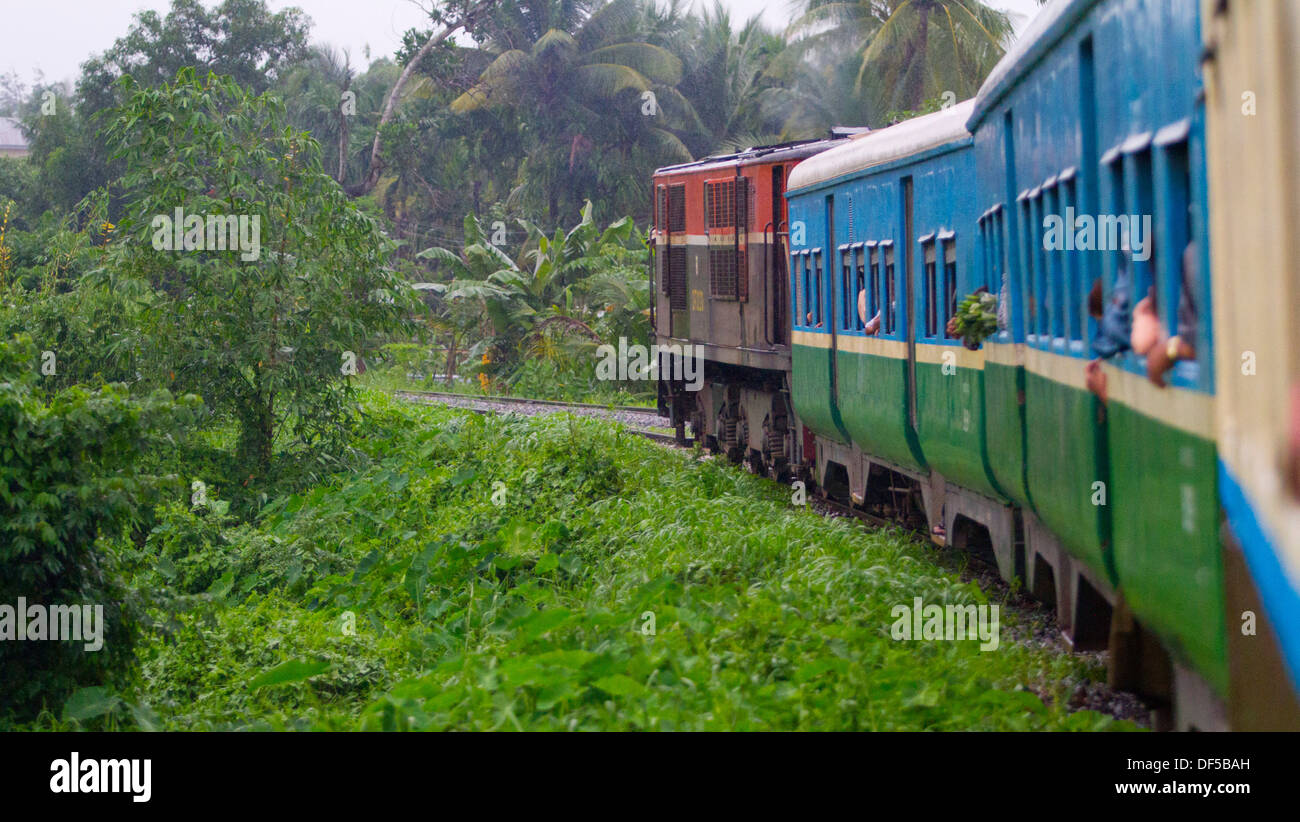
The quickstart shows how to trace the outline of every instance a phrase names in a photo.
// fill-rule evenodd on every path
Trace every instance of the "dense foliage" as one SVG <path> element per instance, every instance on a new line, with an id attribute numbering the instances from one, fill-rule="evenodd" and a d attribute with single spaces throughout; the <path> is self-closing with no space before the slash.
<path id="1" fill-rule="evenodd" d="M 142 506 L 161 488 L 158 480 L 138 472 L 141 451 L 167 446 L 181 426 L 193 420 L 194 397 L 179 403 L 163 392 L 137 402 L 118 386 L 91 391 L 78 387 L 48 393 L 40 384 L 42 359 L 28 337 L 0 342 L 0 603 L 16 609 L 21 598 L 42 605 L 96 603 L 104 606 L 111 631 L 102 653 L 88 653 L 78 642 L 0 641 L 0 706 L 23 711 L 61 701 L 75 685 L 113 677 L 130 664 L 131 634 L 126 625 L 132 619 L 111 564 L 97 548 L 100 534 L 114 534 L 135 523 Z"/>
<path id="2" fill-rule="evenodd" d="M 146 10 L 109 50 L 86 61 L 75 85 L 25 86 L 0 75 L 0 114 L 21 119 L 32 156 L 0 162 L 0 602 L 103 603 L 108 613 L 104 652 L 88 653 L 75 643 L 0 643 L 0 726 L 79 728 L 1072 728 L 1110 725 L 1098 715 L 1068 712 L 1067 688 L 1090 672 L 1081 661 L 1008 643 L 995 655 L 969 645 L 893 643 L 887 609 L 916 594 L 936 603 L 985 601 L 906 539 L 792 510 L 783 490 L 709 461 L 658 449 L 613 426 L 573 420 L 498 420 L 404 407 L 355 385 L 426 386 L 619 402 L 647 399 L 648 384 L 619 387 L 594 379 L 598 343 L 648 343 L 647 178 L 657 165 L 758 143 L 815 136 L 834 123 L 881 125 L 975 88 L 1007 41 L 1007 19 L 972 0 L 805 4 L 806 15 L 786 34 L 732 21 L 719 5 L 698 13 L 648 0 L 453 0 L 432 10 L 429 30 L 408 31 L 397 54 L 354 67 L 351 55 L 309 43 L 310 20 L 295 7 L 272 12 L 263 0 L 175 0 L 165 16 Z"/>
<path id="3" fill-rule="evenodd" d="M 151 298 L 142 318 L 150 348 L 145 358 L 178 387 L 201 394 L 213 410 L 230 412 L 240 422 L 239 458 L 256 471 L 268 468 L 275 439 L 287 422 L 307 445 L 334 437 L 347 418 L 348 376 L 374 345 L 378 334 L 411 330 L 404 321 L 413 307 L 412 289 L 386 265 L 383 239 L 373 220 L 361 214 L 320 166 L 318 143 L 286 125 L 283 106 L 273 95 L 252 95 L 229 79 L 182 70 L 173 83 L 145 89 L 126 79 L 127 103 L 115 112 L 107 134 L 127 170 L 114 192 L 126 201 L 116 230 L 122 239 L 108 243 L 104 273 L 113 291 L 137 281 Z M 238 248 L 224 221 L 213 230 L 213 220 L 238 220 Z M 185 248 L 174 246 L 183 234 Z"/>
<path id="4" fill-rule="evenodd" d="M 150 641 L 130 686 L 78 701 L 77 722 L 85 727 L 461 729 L 1016 729 L 1124 727 L 1090 711 L 1071 713 L 1067 698 L 1088 670 L 1080 658 L 1006 642 L 994 653 L 967 642 L 905 643 L 890 639 L 891 606 L 918 596 L 935 603 L 984 603 L 986 594 L 935 566 L 920 543 L 791 506 L 789 492 L 722 463 L 664 450 L 599 421 L 564 418 L 504 419 L 407 406 L 374 397 L 366 440 L 370 466 L 274 501 L 248 526 L 173 507 L 130 562 L 132 585 L 171 585 L 201 594 L 174 633 Z M 1004 610 L 1003 637 L 1024 628 Z"/>

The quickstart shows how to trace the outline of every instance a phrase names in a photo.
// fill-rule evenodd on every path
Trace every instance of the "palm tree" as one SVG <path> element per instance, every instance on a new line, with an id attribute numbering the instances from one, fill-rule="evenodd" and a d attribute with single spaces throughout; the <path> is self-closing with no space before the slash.
<path id="1" fill-rule="evenodd" d="M 637 0 L 616 0 L 603 4 L 557 0 L 523 0 L 502 8 L 493 19 L 486 46 L 495 56 L 473 86 L 450 104 L 453 112 L 465 113 L 499 105 L 516 109 L 531 133 L 518 188 L 511 199 L 545 203 L 551 224 L 557 224 L 562 208 L 594 195 L 627 206 L 645 199 L 643 173 L 650 163 L 690 159 L 690 152 L 659 115 L 661 101 L 680 101 L 674 85 L 681 79 L 681 60 L 664 47 L 634 39 L 638 12 Z"/>
<path id="2" fill-rule="evenodd" d="M 1009 16 L 975 0 L 809 0 L 805 13 L 788 29 L 796 48 L 808 49 L 810 44 L 832 40 L 848 47 L 854 70 L 854 91 L 870 102 L 874 118 L 880 123 L 887 111 L 922 109 L 926 103 L 950 91 L 958 100 L 973 96 L 984 78 L 1004 53 L 1014 31 Z"/>
<path id="3" fill-rule="evenodd" d="M 281 89 L 290 117 L 296 125 L 312 133 L 327 154 L 322 159 L 326 168 L 334 168 L 334 179 L 340 183 L 344 182 L 349 152 L 350 120 L 356 109 L 356 92 L 351 89 L 356 74 L 347 51 L 338 52 L 327 46 L 314 47 L 309 56 L 286 75 Z M 328 152 L 332 152 L 337 156 L 330 158 Z"/>
<path id="4" fill-rule="evenodd" d="M 764 28 L 756 15 L 738 30 L 733 28 L 729 14 L 718 0 L 711 9 L 690 18 L 677 47 L 685 64 L 684 76 L 677 88 L 691 105 L 688 113 L 695 127 L 688 141 L 697 154 L 734 150 L 757 144 L 777 142 L 785 135 L 780 134 L 782 117 L 772 116 L 764 105 L 764 96 L 773 89 L 773 79 L 769 70 L 783 46 L 781 38 Z"/>

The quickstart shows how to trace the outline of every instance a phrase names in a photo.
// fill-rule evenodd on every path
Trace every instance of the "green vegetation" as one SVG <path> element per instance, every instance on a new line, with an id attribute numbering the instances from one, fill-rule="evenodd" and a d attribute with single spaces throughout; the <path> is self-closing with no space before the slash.
<path id="1" fill-rule="evenodd" d="M 21 119 L 32 156 L 0 162 L 0 602 L 103 603 L 109 625 L 103 653 L 68 643 L 0 643 L 0 726 L 26 728 L 1110 728 L 1110 719 L 1063 707 L 1071 683 L 1095 674 L 1083 661 L 1006 642 L 993 654 L 968 643 L 895 643 L 888 634 L 894 604 L 985 601 L 908 539 L 790 508 L 786 490 L 711 461 L 661 449 L 603 421 L 494 419 L 402 405 L 376 389 L 433 388 L 624 404 L 652 400 L 651 386 L 597 381 L 595 347 L 604 342 L 648 343 L 647 182 L 655 166 L 761 142 L 817 136 L 833 123 L 885 124 L 900 111 L 933 107 L 941 88 L 974 88 L 1006 41 L 1005 19 L 974 2 L 874 2 L 854 5 L 852 25 L 830 31 L 853 47 L 819 51 L 819 16 L 781 36 L 752 21 L 736 29 L 719 6 L 696 15 L 675 3 L 454 0 L 431 13 L 429 31 L 408 31 L 399 53 L 364 67 L 309 39 L 310 21 L 296 8 L 273 13 L 262 0 L 174 0 L 166 16 L 144 11 L 111 49 L 86 61 L 76 85 L 26 88 L 12 75 L 0 77 L 0 114 Z M 864 67 L 893 72 L 898 93 L 883 96 L 857 80 Z M 971 4 L 982 27 L 934 22 Z M 835 5 L 808 0 L 808 13 L 831 14 Z M 881 56 L 882 41 L 908 46 Z"/>
<path id="2" fill-rule="evenodd" d="M 40 718 L 41 727 L 476 729 L 1005 729 L 1129 727 L 1089 711 L 1070 714 L 1062 707 L 1076 681 L 1094 672 L 1076 657 L 1005 643 L 996 651 L 981 653 L 973 642 L 897 642 L 890 638 L 891 607 L 919 596 L 933 603 L 984 603 L 986 594 L 935 566 L 928 548 L 895 532 L 876 531 L 790 506 L 788 490 L 721 463 L 650 444 L 606 423 L 572 418 L 486 418 L 464 412 L 408 406 L 371 394 L 365 438 L 366 465 L 270 503 L 249 523 L 235 523 L 215 505 L 193 508 L 185 498 L 164 505 L 142 549 L 116 544 L 127 585 L 169 591 L 170 628 L 147 635 L 129 686 L 79 694 L 72 712 Z"/>

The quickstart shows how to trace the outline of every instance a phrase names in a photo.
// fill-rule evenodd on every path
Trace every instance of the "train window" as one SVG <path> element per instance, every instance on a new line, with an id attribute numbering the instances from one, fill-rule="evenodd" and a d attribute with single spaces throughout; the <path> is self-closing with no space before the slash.
<path id="1" fill-rule="evenodd" d="M 880 271 L 879 252 L 875 242 L 868 243 L 869 254 L 868 263 L 870 275 L 868 302 L 868 320 L 874 318 L 880 309 Z"/>
<path id="2" fill-rule="evenodd" d="M 801 278 L 800 257 L 797 251 L 790 254 L 789 273 L 791 284 L 789 291 L 791 306 L 792 326 L 799 327 L 803 326 L 802 317 L 799 311 L 799 304 L 802 282 Z"/>
<path id="3" fill-rule="evenodd" d="M 938 315 L 937 268 L 934 235 L 931 234 L 921 240 L 923 256 L 923 294 L 925 317 L 925 336 L 932 337 L 936 335 L 938 330 Z"/>
<path id="4" fill-rule="evenodd" d="M 1083 285 L 1083 261 L 1079 253 L 1067 253 L 1064 258 L 1066 285 L 1065 311 L 1067 323 L 1064 335 L 1072 342 L 1081 343 L 1084 339 L 1084 312 L 1083 299 L 1085 291 Z M 1061 185 L 1061 204 L 1066 215 L 1079 213 L 1079 206 L 1076 180 L 1072 169 L 1062 175 L 1063 181 Z M 1067 223 L 1064 230 L 1073 232 L 1075 228 Z"/>
<path id="5" fill-rule="evenodd" d="M 1109 214 L 1114 215 L 1126 214 L 1123 167 L 1118 149 L 1112 149 L 1103 156 L 1102 161 L 1109 171 L 1104 176 L 1108 184 L 1107 201 Z M 1127 279 L 1133 274 L 1125 262 L 1123 252 L 1118 249 L 1112 238 L 1103 239 L 1103 230 L 1100 222 L 1096 229 L 1098 236 L 1096 240 L 1098 248 L 1110 249 L 1105 256 L 1107 263 L 1105 272 L 1111 286 L 1108 293 L 1112 293 L 1121 274 Z"/>
<path id="6" fill-rule="evenodd" d="M 1202 281 L 1198 274 L 1198 251 L 1194 241 L 1191 204 L 1191 182 L 1189 148 L 1186 138 L 1186 121 L 1161 130 L 1156 142 L 1162 146 L 1164 164 L 1163 201 L 1163 238 L 1169 251 L 1162 256 L 1160 300 L 1160 314 L 1165 319 L 1170 335 L 1183 336 L 1199 355 L 1202 349 L 1197 338 L 1201 303 L 1198 299 Z"/>
<path id="7" fill-rule="evenodd" d="M 884 332 L 890 334 L 895 332 L 896 322 L 895 277 L 895 268 L 894 249 L 891 241 L 886 241 L 880 244 L 885 247 L 883 252 L 884 272 Z"/>
<path id="8" fill-rule="evenodd" d="M 668 185 L 667 214 L 668 229 L 669 233 L 685 232 L 686 228 L 685 195 L 685 184 Z"/>
<path id="9" fill-rule="evenodd" d="M 666 226 L 667 198 L 667 191 L 665 185 L 659 185 L 656 189 L 654 217 L 654 224 L 657 229 L 663 230 Z"/>
<path id="10" fill-rule="evenodd" d="M 1035 246 L 1041 243 L 1041 231 L 1037 230 L 1034 222 L 1033 205 L 1028 192 L 1023 192 L 1019 199 L 1021 207 L 1021 226 L 1023 270 L 1023 284 L 1025 296 L 1025 330 L 1029 336 L 1034 337 L 1037 329 L 1036 320 L 1037 308 L 1035 266 L 1036 257 Z"/>
<path id="11" fill-rule="evenodd" d="M 1033 234 L 1034 240 L 1032 251 L 1034 258 L 1034 274 L 1035 278 L 1034 291 L 1037 300 L 1035 329 L 1039 337 L 1039 343 L 1046 344 L 1050 333 L 1051 311 L 1050 294 L 1048 288 L 1049 275 L 1048 268 L 1048 260 L 1044 240 L 1044 222 L 1046 215 L 1046 203 L 1041 189 L 1036 189 L 1031 196 L 1035 230 Z"/>
<path id="12" fill-rule="evenodd" d="M 1129 230 L 1128 243 L 1136 274 L 1135 279 L 1134 304 L 1146 296 L 1154 286 L 1157 261 L 1155 238 L 1149 228 L 1160 223 L 1155 211 L 1153 184 L 1152 153 L 1148 148 L 1131 154 L 1130 166 L 1135 196 L 1134 210 L 1139 220 L 1138 235 Z"/>
<path id="13" fill-rule="evenodd" d="M 946 333 L 947 322 L 955 316 L 957 303 L 957 270 L 955 237 L 950 236 L 943 242 L 944 256 L 943 301 L 944 311 L 940 319 Z"/>
<path id="14" fill-rule="evenodd" d="M 813 316 L 815 327 L 824 327 L 824 310 L 825 302 L 823 292 L 823 280 L 822 253 L 821 249 L 813 249 L 812 254 L 813 281 L 814 285 L 813 298 Z"/>
<path id="15" fill-rule="evenodd" d="M 853 319 L 855 314 L 856 292 L 853 288 L 852 263 L 852 251 L 846 244 L 839 247 L 840 255 L 840 303 L 841 311 L 839 327 L 842 330 L 852 330 L 854 323 Z"/>
<path id="16" fill-rule="evenodd" d="M 802 257 L 799 251 L 791 252 L 790 273 L 792 284 L 790 292 L 792 315 L 792 325 L 796 327 L 803 327 L 805 324 L 803 315 L 800 311 L 800 304 L 806 300 L 802 297 L 804 279 Z"/>
<path id="17" fill-rule="evenodd" d="M 852 317 L 854 317 L 853 328 L 859 331 L 864 330 L 864 320 L 861 312 L 857 311 L 859 295 L 863 295 L 862 299 L 866 303 L 865 262 L 865 249 L 859 245 L 855 252 L 855 282 Z"/>
<path id="18" fill-rule="evenodd" d="M 809 253 L 805 249 L 800 256 L 800 272 L 803 277 L 803 298 L 801 302 L 800 324 L 808 328 L 813 328 L 813 269 L 810 264 Z"/>
<path id="19" fill-rule="evenodd" d="M 1047 331 L 1053 339 L 1062 339 L 1065 335 L 1065 271 L 1066 263 L 1064 246 L 1060 245 L 1050 250 L 1044 249 L 1046 285 L 1048 325 Z M 1044 215 L 1055 215 L 1063 222 L 1066 214 L 1064 210 L 1057 178 L 1053 177 L 1049 184 L 1044 187 L 1043 200 Z"/>
<path id="20" fill-rule="evenodd" d="M 1005 212 L 1002 206 L 998 204 L 994 216 L 994 242 L 996 246 L 994 256 L 996 281 L 988 283 L 991 289 L 995 286 L 998 290 L 999 330 L 1010 331 L 1011 304 L 1011 294 L 1010 275 L 1007 262 L 1006 247 L 1006 227 Z"/>

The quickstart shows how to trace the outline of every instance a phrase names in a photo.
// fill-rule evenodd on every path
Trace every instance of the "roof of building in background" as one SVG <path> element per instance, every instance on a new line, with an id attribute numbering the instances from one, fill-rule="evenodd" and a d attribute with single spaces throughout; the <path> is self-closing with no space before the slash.
<path id="1" fill-rule="evenodd" d="M 28 150 L 29 144 L 23 132 L 17 119 L 8 117 L 0 117 L 0 149 L 15 149 Z"/>

